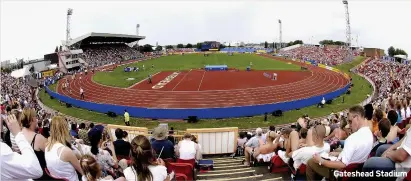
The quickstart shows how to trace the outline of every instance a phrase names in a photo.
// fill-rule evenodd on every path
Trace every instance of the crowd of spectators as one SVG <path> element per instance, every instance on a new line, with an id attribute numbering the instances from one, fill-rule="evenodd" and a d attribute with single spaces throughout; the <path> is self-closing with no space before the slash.
<path id="1" fill-rule="evenodd" d="M 202 149 L 195 137 L 187 132 L 179 142 L 174 139 L 173 132 L 161 126 L 154 129 L 151 138 L 142 135 L 131 138 L 125 130 L 115 129 L 115 138 L 111 137 L 112 132 L 102 125 L 95 125 L 91 123 L 79 123 L 61 116 L 57 113 L 46 112 L 39 107 L 33 95 L 33 90 L 25 79 L 16 79 L 5 73 L 1 73 L 1 124 L 2 128 L 1 143 L 2 170 L 1 175 L 2 180 L 45 179 L 60 178 L 71 180 L 170 180 L 174 173 L 167 170 L 166 163 L 170 160 L 193 160 L 193 165 L 202 158 Z M 391 171 L 395 170 L 408 172 L 411 167 L 411 140 L 408 122 L 411 117 L 411 66 L 378 60 L 370 60 L 359 67 L 357 71 L 367 76 L 374 82 L 378 92 L 376 100 L 365 106 L 353 106 L 347 112 L 331 113 L 326 119 L 314 120 L 305 115 L 300 118 L 293 125 L 279 129 L 271 125 L 266 133 L 259 127 L 254 134 L 241 132 L 237 142 L 237 150 L 235 155 L 245 155 L 244 165 L 248 166 L 260 160 L 269 161 L 276 156 L 297 170 L 303 166 L 307 168 L 306 175 L 308 180 L 318 180 L 324 177 L 328 179 L 332 177 L 330 170 L 340 170 L 354 164 L 361 163 L 363 171 L 378 170 Z"/>
<path id="2" fill-rule="evenodd" d="M 289 50 L 284 51 L 280 51 L 279 54 L 288 57 L 303 60 L 313 60 L 319 63 L 332 66 L 340 64 L 346 62 L 352 61 L 353 58 L 358 55 L 359 52 L 356 50 L 350 50 L 340 46 L 318 46 L 306 45 L 302 45 L 302 46 Z"/>
<path id="3" fill-rule="evenodd" d="M 127 60 L 141 58 L 144 56 L 138 50 L 128 47 L 130 46 L 124 45 L 119 45 L 113 46 L 115 45 L 105 46 L 100 45 L 95 47 L 91 46 L 83 49 L 83 51 L 82 58 L 88 63 L 88 67 L 92 68 L 101 66 L 114 63 L 117 63 L 124 60 Z"/>
<path id="4" fill-rule="evenodd" d="M 195 48 L 177 48 L 175 49 L 167 49 L 166 52 L 169 53 L 184 53 L 195 52 Z"/>

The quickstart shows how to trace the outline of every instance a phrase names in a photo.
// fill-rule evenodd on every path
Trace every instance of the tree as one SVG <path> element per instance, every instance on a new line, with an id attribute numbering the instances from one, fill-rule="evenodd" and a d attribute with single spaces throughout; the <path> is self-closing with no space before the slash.
<path id="1" fill-rule="evenodd" d="M 173 49 L 173 46 L 172 45 L 168 45 L 167 44 L 166 49 Z"/>
<path id="2" fill-rule="evenodd" d="M 265 41 L 264 46 L 264 48 L 268 48 L 268 43 L 269 42 Z"/>
<path id="3" fill-rule="evenodd" d="M 146 44 L 142 47 L 144 53 L 145 52 L 152 52 L 153 50 L 152 46 L 150 44 Z"/>
<path id="4" fill-rule="evenodd" d="M 388 49 L 388 54 L 391 58 L 392 57 L 395 55 L 396 51 L 394 47 L 392 46 L 391 45 Z"/>
<path id="5" fill-rule="evenodd" d="M 292 45 L 303 44 L 303 41 L 301 40 L 296 40 L 292 43 L 294 44 Z"/>
<path id="6" fill-rule="evenodd" d="M 179 44 L 178 43 L 177 48 L 184 48 L 184 45 L 183 44 Z"/>
<path id="7" fill-rule="evenodd" d="M 400 49 L 397 48 L 395 51 L 395 55 L 404 55 L 408 56 L 408 55 L 404 50 Z"/>
<path id="8" fill-rule="evenodd" d="M 228 47 L 231 47 L 231 43 L 229 43 Z"/>
<path id="9" fill-rule="evenodd" d="M 158 51 L 162 51 L 162 46 L 157 46 L 155 50 Z"/>
<path id="10" fill-rule="evenodd" d="M 56 52 L 58 52 L 58 46 L 56 46 L 55 51 Z"/>
<path id="11" fill-rule="evenodd" d="M 201 49 L 202 43 L 197 43 L 196 46 L 197 49 Z"/>
<path id="12" fill-rule="evenodd" d="M 193 48 L 193 45 L 189 43 L 186 45 L 186 48 Z"/>

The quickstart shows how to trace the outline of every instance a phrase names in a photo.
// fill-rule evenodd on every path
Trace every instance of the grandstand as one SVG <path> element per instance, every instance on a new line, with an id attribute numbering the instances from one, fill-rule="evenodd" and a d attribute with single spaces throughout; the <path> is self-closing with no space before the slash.
<path id="1" fill-rule="evenodd" d="M 134 59 L 139 58 L 143 56 L 138 50 L 129 46 L 133 43 L 136 44 L 140 40 L 145 39 L 145 36 L 130 35 L 118 34 L 100 33 L 96 33 L 92 32 L 79 37 L 72 40 L 67 44 L 68 49 L 59 53 L 59 65 L 61 72 L 69 72 L 75 70 L 79 70 L 83 66 L 92 68 L 126 60 Z"/>

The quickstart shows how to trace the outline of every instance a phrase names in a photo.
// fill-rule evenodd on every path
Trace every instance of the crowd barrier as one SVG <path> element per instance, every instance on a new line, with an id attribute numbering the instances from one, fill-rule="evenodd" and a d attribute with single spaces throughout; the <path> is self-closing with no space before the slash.
<path id="1" fill-rule="evenodd" d="M 317 104 L 321 101 L 323 97 L 327 100 L 334 99 L 347 91 L 350 85 L 348 83 L 346 86 L 333 92 L 308 98 L 286 102 L 277 103 L 261 105 L 240 106 L 236 107 L 212 108 L 181 109 L 165 108 L 147 108 L 126 106 L 88 102 L 79 100 L 53 92 L 46 86 L 46 90 L 50 96 L 65 103 L 71 104 L 73 106 L 102 113 L 114 112 L 118 115 L 122 115 L 125 109 L 129 112 L 130 116 L 134 117 L 156 119 L 186 119 L 190 116 L 196 116 L 200 119 L 213 119 L 220 118 L 243 117 L 261 115 L 266 112 L 270 113 L 277 110 L 286 111 L 297 109 Z"/>
<path id="2" fill-rule="evenodd" d="M 139 135 L 147 135 L 148 133 L 148 129 L 145 127 L 134 127 L 126 126 L 116 125 L 108 124 L 107 127 L 110 133 L 111 140 L 115 141 L 116 140 L 115 131 L 118 128 L 123 129 L 121 130 L 127 131 L 128 135 L 128 136 L 125 140 L 129 142 L 131 142 L 133 138 Z"/>
<path id="3" fill-rule="evenodd" d="M 198 142 L 201 146 L 203 155 L 204 154 L 223 154 L 234 153 L 235 149 L 237 145 L 238 129 L 237 127 L 229 127 L 225 128 L 216 128 L 194 129 L 187 129 L 187 132 L 198 135 Z"/>

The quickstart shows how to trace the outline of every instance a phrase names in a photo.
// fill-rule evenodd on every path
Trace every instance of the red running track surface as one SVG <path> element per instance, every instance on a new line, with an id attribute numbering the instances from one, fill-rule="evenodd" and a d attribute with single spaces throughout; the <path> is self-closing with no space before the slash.
<path id="1" fill-rule="evenodd" d="M 161 72 L 153 77 L 153 84 L 150 85 L 143 81 L 132 88 L 118 88 L 101 85 L 92 81 L 90 73 L 88 76 L 83 76 L 81 80 L 77 78 L 73 81 L 69 78 L 71 92 L 67 90 L 63 90 L 59 83 L 57 90 L 59 93 L 76 99 L 80 99 L 79 90 L 80 86 L 84 89 L 85 95 L 85 101 L 128 106 L 156 108 L 202 108 L 243 106 L 284 102 L 311 97 L 331 92 L 342 88 L 350 82 L 343 75 L 329 70 L 313 66 L 308 66 L 309 71 L 303 72 L 277 71 L 279 80 L 275 81 L 270 80 L 262 75 L 261 71 L 241 72 L 207 72 L 195 70 L 187 72 L 182 72 L 175 78 L 160 90 L 138 90 L 141 89 L 148 89 L 172 73 L 170 72 Z M 280 59 L 276 57 L 275 59 L 301 65 L 307 66 L 306 64 Z M 281 73 L 287 74 L 287 77 L 283 77 Z M 262 78 L 256 78 L 258 73 Z M 234 73 L 238 73 L 239 79 Z M 248 72 L 251 76 L 245 76 Z"/>

